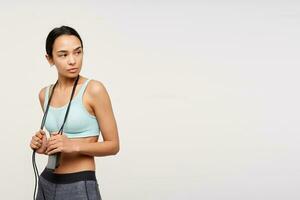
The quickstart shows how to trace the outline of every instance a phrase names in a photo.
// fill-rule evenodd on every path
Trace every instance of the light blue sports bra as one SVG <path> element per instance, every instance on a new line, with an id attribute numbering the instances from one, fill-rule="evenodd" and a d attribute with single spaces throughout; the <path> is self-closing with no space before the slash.
<path id="1" fill-rule="evenodd" d="M 63 131 L 66 134 L 68 138 L 77 138 L 93 136 L 98 136 L 100 132 L 98 122 L 95 116 L 90 114 L 86 109 L 83 104 L 83 95 L 88 83 L 92 79 L 87 79 L 82 85 L 77 94 L 73 98 L 71 102 L 70 109 L 64 126 Z M 49 133 L 57 131 L 61 128 L 67 108 L 68 104 L 61 107 L 53 107 L 50 105 L 45 123 L 45 127 Z M 50 85 L 46 89 L 44 105 L 44 110 L 45 112 L 48 101 L 49 95 L 49 91 Z"/>

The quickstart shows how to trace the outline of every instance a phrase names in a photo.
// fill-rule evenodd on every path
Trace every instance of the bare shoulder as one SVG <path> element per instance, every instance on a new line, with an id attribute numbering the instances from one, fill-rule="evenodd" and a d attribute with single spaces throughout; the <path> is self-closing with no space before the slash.
<path id="1" fill-rule="evenodd" d="M 44 110 L 43 105 L 44 105 L 45 97 L 46 90 L 47 86 L 43 87 L 39 92 L 39 98 L 40 104 L 42 109 Z"/>
<path id="2" fill-rule="evenodd" d="M 89 95 L 93 98 L 102 97 L 108 95 L 106 88 L 102 82 L 98 80 L 91 79 L 89 83 L 88 89 Z"/>
<path id="3" fill-rule="evenodd" d="M 88 85 L 87 90 L 89 98 L 89 102 L 91 106 L 95 111 L 95 112 L 97 116 L 97 112 L 106 110 L 111 107 L 111 102 L 110 97 L 105 86 L 101 81 L 95 80 L 92 79 Z"/>

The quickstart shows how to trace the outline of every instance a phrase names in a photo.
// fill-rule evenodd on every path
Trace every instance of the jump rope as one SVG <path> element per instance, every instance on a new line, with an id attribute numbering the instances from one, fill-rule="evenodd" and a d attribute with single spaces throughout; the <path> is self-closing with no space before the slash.
<path id="1" fill-rule="evenodd" d="M 55 171 L 53 170 L 59 166 L 59 164 L 60 152 L 55 154 L 49 155 L 48 160 L 48 162 L 46 167 L 48 170 Z M 33 168 L 35 176 L 35 185 L 34 189 L 33 200 L 35 200 L 37 188 L 37 184 L 40 177 L 39 176 L 38 168 L 37 167 L 35 157 L 36 151 L 34 148 L 32 155 L 32 160 Z M 62 134 L 63 132 L 63 128 L 65 124 L 69 111 L 72 99 L 74 95 L 75 91 L 80 75 L 78 75 L 74 83 L 70 99 L 68 105 L 66 113 L 64 119 L 63 123 L 58 133 L 58 134 Z M 40 130 L 43 130 L 46 119 L 50 104 L 54 91 L 55 88 L 57 84 L 58 80 L 57 80 L 52 89 L 52 91 L 49 98 L 46 109 L 43 116 L 40 128 Z"/>

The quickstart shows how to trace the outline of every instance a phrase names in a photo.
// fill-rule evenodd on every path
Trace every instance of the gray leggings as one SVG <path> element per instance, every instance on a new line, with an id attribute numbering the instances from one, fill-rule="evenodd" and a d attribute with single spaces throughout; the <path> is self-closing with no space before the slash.
<path id="1" fill-rule="evenodd" d="M 38 186 L 38 190 L 36 200 L 101 200 L 101 196 L 100 194 L 98 182 L 95 175 L 95 171 L 84 171 L 72 173 L 64 174 L 56 174 L 46 169 L 42 173 L 39 177 Z"/>

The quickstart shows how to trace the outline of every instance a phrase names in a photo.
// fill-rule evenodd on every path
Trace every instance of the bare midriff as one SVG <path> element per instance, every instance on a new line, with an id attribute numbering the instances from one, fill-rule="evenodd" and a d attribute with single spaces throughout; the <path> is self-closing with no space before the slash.
<path id="1" fill-rule="evenodd" d="M 95 171 L 95 163 L 94 156 L 85 155 L 78 153 L 61 153 L 60 158 L 60 164 L 54 171 L 54 173 L 70 173 L 82 171 L 89 170 Z M 81 142 L 91 143 L 99 141 L 98 140 L 98 136 L 91 136 L 93 137 L 77 138 L 70 138 L 71 140 L 75 140 Z"/>

